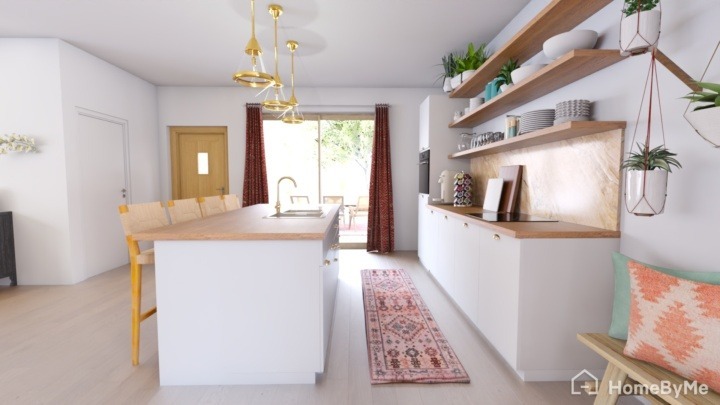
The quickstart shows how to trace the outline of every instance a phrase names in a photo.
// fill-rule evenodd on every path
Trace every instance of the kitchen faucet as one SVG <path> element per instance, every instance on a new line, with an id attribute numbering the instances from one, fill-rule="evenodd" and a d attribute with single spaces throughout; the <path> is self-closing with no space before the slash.
<path id="1" fill-rule="evenodd" d="M 295 180 L 291 177 L 287 176 L 284 176 L 279 179 L 277 183 L 277 191 L 276 195 L 277 199 L 275 206 L 276 212 L 276 214 L 280 214 L 281 210 L 280 196 L 279 192 L 280 188 L 280 184 L 283 180 L 287 179 L 291 181 L 292 181 L 293 185 L 297 188 L 297 184 Z"/>

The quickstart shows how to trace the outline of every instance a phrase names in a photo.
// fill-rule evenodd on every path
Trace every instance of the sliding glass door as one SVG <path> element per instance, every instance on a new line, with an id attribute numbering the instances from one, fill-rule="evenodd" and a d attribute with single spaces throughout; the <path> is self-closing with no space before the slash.
<path id="1" fill-rule="evenodd" d="M 270 203 L 274 204 L 277 197 L 277 181 L 284 176 L 294 177 L 298 187 L 293 187 L 291 182 L 283 182 L 280 189 L 281 203 L 284 208 L 293 202 L 290 197 L 295 197 L 295 203 L 343 203 L 343 216 L 341 220 L 341 242 L 363 244 L 366 238 L 367 220 L 367 205 L 374 124 L 374 116 L 366 115 L 306 115 L 304 123 L 291 125 L 275 119 L 264 120 L 265 150 L 267 165 Z"/>

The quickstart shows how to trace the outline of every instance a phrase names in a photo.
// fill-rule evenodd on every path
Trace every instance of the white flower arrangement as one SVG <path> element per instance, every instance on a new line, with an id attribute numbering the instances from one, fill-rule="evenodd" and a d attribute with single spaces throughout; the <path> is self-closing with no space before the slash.
<path id="1" fill-rule="evenodd" d="M 0 155 L 10 152 L 37 152 L 38 150 L 35 144 L 35 140 L 27 136 L 23 135 L 12 134 L 8 135 L 0 135 Z"/>

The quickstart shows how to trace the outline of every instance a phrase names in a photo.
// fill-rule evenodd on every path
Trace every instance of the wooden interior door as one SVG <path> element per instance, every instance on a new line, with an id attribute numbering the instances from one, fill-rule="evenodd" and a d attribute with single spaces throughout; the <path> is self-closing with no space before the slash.
<path id="1" fill-rule="evenodd" d="M 202 197 L 225 194 L 229 193 L 228 180 L 227 149 L 227 127 L 170 127 L 170 136 L 172 179 L 172 199 L 180 199 Z"/>

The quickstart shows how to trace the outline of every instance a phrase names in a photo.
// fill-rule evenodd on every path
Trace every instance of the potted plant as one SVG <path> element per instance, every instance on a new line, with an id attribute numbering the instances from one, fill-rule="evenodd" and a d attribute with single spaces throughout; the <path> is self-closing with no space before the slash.
<path id="1" fill-rule="evenodd" d="M 497 77 L 499 80 L 498 82 L 500 91 L 503 92 L 508 88 L 513 85 L 511 74 L 512 71 L 518 68 L 518 61 L 510 59 L 501 67 Z"/>
<path id="2" fill-rule="evenodd" d="M 622 55 L 631 55 L 643 53 L 655 47 L 660 35 L 660 30 L 661 12 L 657 7 L 660 0 L 625 0 L 623 11 L 624 15 L 621 21 L 620 32 L 620 47 Z"/>
<path id="3" fill-rule="evenodd" d="M 488 56 L 486 48 L 486 44 L 480 44 L 476 50 L 473 43 L 471 41 L 464 56 L 456 56 L 455 76 L 452 78 L 451 83 L 453 89 L 460 85 L 462 82 L 467 80 L 474 72 L 477 69 L 487 60 Z"/>
<path id="4" fill-rule="evenodd" d="M 456 63 L 457 56 L 452 53 L 450 53 L 442 57 L 443 73 L 440 74 L 437 80 L 443 80 L 443 90 L 448 94 L 452 89 L 451 84 L 451 80 L 455 73 L 456 67 L 457 61 Z"/>
<path id="5" fill-rule="evenodd" d="M 639 216 L 651 216 L 662 213 L 664 209 L 667 186 L 667 177 L 673 167 L 682 168 L 680 162 L 673 157 L 677 155 L 671 152 L 663 145 L 650 149 L 648 145 L 637 143 L 637 151 L 630 151 L 628 158 L 622 163 L 622 169 L 626 169 L 626 179 L 625 198 L 626 206 L 629 212 Z"/>
<path id="6" fill-rule="evenodd" d="M 720 84 L 703 82 L 696 82 L 703 90 L 692 92 L 684 97 L 691 100 L 691 103 L 699 103 L 692 111 L 685 113 L 685 118 L 693 127 L 699 135 L 716 147 L 720 147 Z"/>

